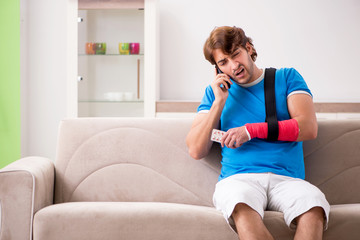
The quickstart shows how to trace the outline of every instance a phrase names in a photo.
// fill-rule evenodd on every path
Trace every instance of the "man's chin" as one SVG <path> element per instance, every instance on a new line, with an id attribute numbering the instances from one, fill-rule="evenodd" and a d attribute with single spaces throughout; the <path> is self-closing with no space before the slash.
<path id="1" fill-rule="evenodd" d="M 233 82 L 234 82 L 239 85 L 245 84 L 249 83 L 250 80 L 245 78 L 239 78 L 241 79 L 237 78 L 232 78 Z"/>

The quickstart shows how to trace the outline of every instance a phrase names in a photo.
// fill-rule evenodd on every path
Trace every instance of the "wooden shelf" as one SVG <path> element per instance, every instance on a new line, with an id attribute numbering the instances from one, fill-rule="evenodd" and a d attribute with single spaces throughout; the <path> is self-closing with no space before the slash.
<path id="1" fill-rule="evenodd" d="M 108 56 L 112 56 L 129 57 L 142 57 L 145 55 L 143 54 L 85 54 L 81 53 L 77 55 L 80 57 L 98 57 L 103 56 L 101 57 Z"/>
<path id="2" fill-rule="evenodd" d="M 78 9 L 144 9 L 144 0 L 78 0 Z"/>
<path id="3" fill-rule="evenodd" d="M 186 101 L 160 101 L 156 102 L 156 112 L 196 112 L 198 106 L 199 106 L 200 102 Z M 315 107 L 315 111 L 319 113 L 360 113 L 360 103 L 316 103 L 315 101 L 314 105 Z"/>
<path id="4" fill-rule="evenodd" d="M 77 102 L 82 103 L 121 103 L 125 104 L 138 103 L 144 103 L 144 101 L 142 100 L 131 100 L 127 101 L 125 100 L 119 101 L 103 100 L 80 100 Z"/>

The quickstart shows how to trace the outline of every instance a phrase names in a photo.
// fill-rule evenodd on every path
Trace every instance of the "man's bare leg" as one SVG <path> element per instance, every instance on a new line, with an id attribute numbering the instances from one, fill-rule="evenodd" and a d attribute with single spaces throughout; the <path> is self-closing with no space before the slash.
<path id="1" fill-rule="evenodd" d="M 275 240 L 274 239 L 264 224 L 262 218 L 257 212 L 247 205 L 239 202 L 236 206 L 233 212 L 232 216 L 234 220 L 240 240 L 244 240 Z"/>
<path id="2" fill-rule="evenodd" d="M 323 236 L 324 222 L 324 212 L 322 208 L 320 207 L 314 207 L 305 213 L 301 215 L 297 218 L 297 228 L 294 240 L 321 240 Z"/>

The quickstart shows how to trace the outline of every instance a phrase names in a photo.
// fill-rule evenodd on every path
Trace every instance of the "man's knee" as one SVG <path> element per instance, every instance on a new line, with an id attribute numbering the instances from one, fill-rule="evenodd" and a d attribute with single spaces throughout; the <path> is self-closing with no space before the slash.
<path id="1" fill-rule="evenodd" d="M 240 215 L 240 214 L 244 216 L 249 215 L 253 215 L 255 214 L 260 216 L 255 210 L 245 203 L 237 203 L 235 207 L 232 215 L 234 219 L 239 217 Z"/>
<path id="2" fill-rule="evenodd" d="M 235 206 L 232 217 L 233 216 L 240 239 L 249 239 L 274 240 L 270 233 L 264 224 L 261 217 L 259 213 L 248 205 L 244 203 L 239 203 Z"/>
<path id="3" fill-rule="evenodd" d="M 323 225 L 325 220 L 325 213 L 322 207 L 314 207 L 312 208 L 298 217 L 297 220 L 298 226 L 301 222 L 312 223 L 310 224 L 318 223 Z"/>

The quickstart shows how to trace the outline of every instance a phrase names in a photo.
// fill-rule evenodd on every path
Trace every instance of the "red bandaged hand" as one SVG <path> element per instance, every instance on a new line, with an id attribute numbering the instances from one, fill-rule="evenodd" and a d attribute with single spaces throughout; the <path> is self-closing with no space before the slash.
<path id="1" fill-rule="evenodd" d="M 278 141 L 296 141 L 299 135 L 299 128 L 297 120 L 293 119 L 289 119 L 291 120 L 278 121 L 279 131 Z M 268 135 L 268 125 L 265 121 L 264 123 L 257 123 L 245 124 L 246 129 L 248 132 L 251 138 L 257 138 L 266 139 Z"/>

